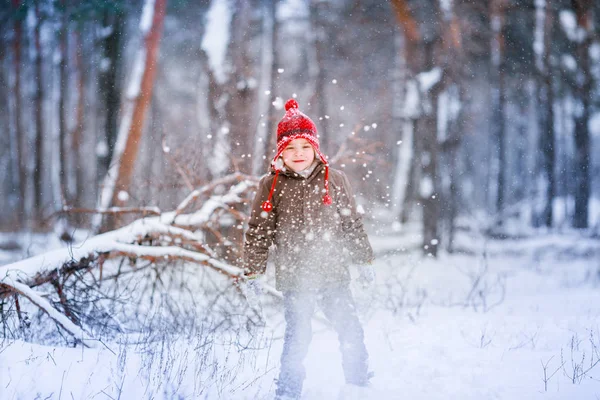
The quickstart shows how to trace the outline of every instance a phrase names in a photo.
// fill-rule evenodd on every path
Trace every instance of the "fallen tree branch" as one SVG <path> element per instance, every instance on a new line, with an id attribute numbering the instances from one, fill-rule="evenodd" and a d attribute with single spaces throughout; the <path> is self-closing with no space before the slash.
<path id="1" fill-rule="evenodd" d="M 135 270 L 135 259 L 144 259 L 156 263 L 166 260 L 191 262 L 204 265 L 228 277 L 236 279 L 243 276 L 243 270 L 224 261 L 224 257 L 212 250 L 205 240 L 206 234 L 215 230 L 208 223 L 218 224 L 221 215 L 233 214 L 233 220 L 243 219 L 244 215 L 235 210 L 247 201 L 248 193 L 256 187 L 256 179 L 244 180 L 247 176 L 240 174 L 233 174 L 199 189 L 195 198 L 229 182 L 238 182 L 222 195 L 213 195 L 204 202 L 199 210 L 190 214 L 182 214 L 175 211 L 136 220 L 123 228 L 97 235 L 80 244 L 52 251 L 27 259 L 0 267 L 0 300 L 8 298 L 17 294 L 23 296 L 48 315 L 77 340 L 87 345 L 90 339 L 85 332 L 64 314 L 53 308 L 49 300 L 43 298 L 48 295 L 36 292 L 33 287 L 55 282 L 58 276 L 79 276 L 78 272 L 99 269 L 100 279 L 94 278 L 94 285 L 103 280 L 102 273 L 105 260 L 118 258 L 134 260 L 130 267 Z M 63 292 L 63 286 L 58 286 L 57 291 L 66 313 L 70 313 L 69 304 Z M 236 245 L 221 236 L 222 248 L 226 250 Z M 186 208 L 190 201 L 189 197 L 177 208 L 181 211 Z M 135 210 L 114 209 L 110 212 L 122 212 Z"/>
<path id="2" fill-rule="evenodd" d="M 244 181 L 253 182 L 256 184 L 259 181 L 254 177 L 236 172 L 220 179 L 218 179 L 198 189 L 193 191 L 180 203 L 176 209 L 173 214 L 173 221 L 171 221 L 171 225 L 175 223 L 175 218 L 181 214 L 190 204 L 201 196 L 209 192 L 214 190 L 218 186 L 227 184 L 231 184 L 234 182 L 240 182 Z"/>
<path id="3" fill-rule="evenodd" d="M 11 278 L 6 278 L 0 285 L 8 286 L 15 292 L 25 297 L 47 314 L 57 323 L 77 340 L 88 347 L 96 347 L 97 341 L 89 337 L 87 333 L 80 327 L 76 325 L 67 317 L 53 308 L 51 304 L 38 293 L 25 284 L 14 280 Z"/>
<path id="4" fill-rule="evenodd" d="M 161 210 L 157 207 L 111 207 L 107 209 L 99 209 L 79 208 L 75 207 L 65 206 L 60 210 L 51 215 L 51 217 L 57 214 L 73 214 L 77 213 L 98 214 L 111 214 L 115 215 L 130 214 L 157 215 L 161 215 Z"/>

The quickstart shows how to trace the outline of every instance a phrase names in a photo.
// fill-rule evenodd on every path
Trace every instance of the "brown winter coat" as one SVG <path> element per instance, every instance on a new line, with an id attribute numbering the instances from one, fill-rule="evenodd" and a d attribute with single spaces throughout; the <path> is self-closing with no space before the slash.
<path id="1" fill-rule="evenodd" d="M 280 172 L 272 199 L 273 210 L 267 213 L 262 210 L 261 205 L 267 199 L 274 177 L 274 172 L 262 178 L 252 205 L 252 209 L 244 247 L 244 267 L 247 274 L 261 274 L 265 272 L 270 247 L 276 269 L 276 286 L 278 290 L 295 290 L 323 288 L 334 282 L 349 282 L 350 278 L 348 267 L 349 263 L 362 264 L 369 262 L 373 259 L 373 252 L 361 220 L 348 179 L 343 172 L 330 168 L 329 175 L 330 194 L 333 200 L 332 205 L 323 205 L 324 165 L 320 161 L 310 175 L 306 178 L 290 170 Z"/>

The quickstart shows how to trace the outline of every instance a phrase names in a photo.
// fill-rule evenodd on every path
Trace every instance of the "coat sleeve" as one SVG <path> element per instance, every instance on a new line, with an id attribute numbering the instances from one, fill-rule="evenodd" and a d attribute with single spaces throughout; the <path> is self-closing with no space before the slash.
<path id="1" fill-rule="evenodd" d="M 374 258 L 373 251 L 367 235 L 364 229 L 361 215 L 358 213 L 353 191 L 349 181 L 344 172 L 338 171 L 341 178 L 340 190 L 337 203 L 338 212 L 341 218 L 341 224 L 346 247 L 350 252 L 353 262 L 357 264 L 361 264 L 370 263 Z"/>
<path id="2" fill-rule="evenodd" d="M 244 246 L 244 258 L 243 267 L 246 275 L 263 274 L 266 269 L 269 248 L 272 244 L 274 239 L 277 209 L 274 207 L 272 211 L 267 213 L 262 210 L 262 203 L 267 200 L 270 189 L 273 179 L 273 175 L 267 175 L 260 180 L 257 192 L 253 200 L 250 217 L 248 224 L 248 229 L 245 235 Z"/>

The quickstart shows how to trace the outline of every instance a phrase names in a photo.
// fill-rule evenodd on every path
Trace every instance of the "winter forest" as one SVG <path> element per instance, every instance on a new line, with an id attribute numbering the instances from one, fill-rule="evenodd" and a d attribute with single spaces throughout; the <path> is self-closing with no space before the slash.
<path id="1" fill-rule="evenodd" d="M 316 125 L 321 148 L 331 167 L 346 173 L 375 256 L 373 282 L 360 280 L 366 266 L 350 265 L 351 288 L 369 356 L 370 385 L 358 394 L 346 388 L 337 334 L 328 316 L 318 309 L 312 316 L 312 340 L 304 364 L 307 372 L 301 399 L 600 399 L 600 1 L 584 0 L 4 0 L 0 10 L 0 399 L 274 399 L 286 326 L 282 294 L 275 285 L 275 261 L 269 258 L 266 274 L 260 277 L 258 307 L 251 304 L 244 290 L 243 247 L 252 201 L 276 151 L 276 130 L 291 97 Z"/>

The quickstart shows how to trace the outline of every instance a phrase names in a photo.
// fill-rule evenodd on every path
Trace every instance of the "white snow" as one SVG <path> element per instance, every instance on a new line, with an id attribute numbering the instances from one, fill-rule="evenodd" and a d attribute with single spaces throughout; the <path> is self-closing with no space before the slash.
<path id="1" fill-rule="evenodd" d="M 143 74 L 145 70 L 146 60 L 146 49 L 142 47 L 137 50 L 139 51 L 138 56 L 134 59 L 134 64 L 129 83 L 126 93 L 127 99 L 134 99 L 138 97 L 140 93 Z"/>
<path id="2" fill-rule="evenodd" d="M 100 71 L 104 72 L 108 71 L 111 66 L 111 59 L 107 57 L 105 57 L 101 59 L 99 67 Z"/>
<path id="3" fill-rule="evenodd" d="M 284 107 L 284 102 L 282 98 L 278 96 L 275 99 L 272 103 L 273 107 L 277 110 L 282 110 Z"/>
<path id="4" fill-rule="evenodd" d="M 545 16 L 546 0 L 535 0 L 535 24 L 533 46 L 534 51 L 535 55 L 536 65 L 539 71 L 543 71 L 544 44 L 545 22 Z"/>
<path id="5" fill-rule="evenodd" d="M 406 193 L 408 179 L 408 175 L 410 170 L 410 163 L 413 156 L 413 125 L 411 121 L 405 120 L 402 124 L 402 136 L 403 140 L 397 141 L 397 145 L 399 146 L 397 160 L 395 170 L 393 187 L 392 192 L 392 209 L 394 217 L 395 218 L 400 215 L 400 211 L 403 205 Z"/>
<path id="6" fill-rule="evenodd" d="M 110 36 L 114 31 L 114 27 L 111 25 L 107 26 L 99 27 L 96 30 L 96 36 L 100 39 L 104 39 Z"/>
<path id="7" fill-rule="evenodd" d="M 117 197 L 119 201 L 123 202 L 127 202 L 129 199 L 129 193 L 126 191 L 122 190 L 118 192 Z"/>
<path id="8" fill-rule="evenodd" d="M 207 163 L 210 170 L 213 176 L 220 176 L 226 172 L 229 166 L 230 159 L 228 158 L 231 151 L 231 144 L 228 135 L 230 130 L 228 122 L 225 122 L 217 132 L 216 141 L 211 155 Z"/>
<path id="9" fill-rule="evenodd" d="M 421 179 L 419 187 L 419 193 L 422 198 L 429 198 L 433 193 L 434 188 L 432 180 L 429 176 L 425 176 L 421 178 Z"/>
<path id="10" fill-rule="evenodd" d="M 600 137 L 600 112 L 592 114 L 592 115 L 589 120 L 588 125 L 590 131 L 590 135 Z"/>
<path id="11" fill-rule="evenodd" d="M 419 91 L 418 85 L 416 81 L 411 80 L 406 83 L 406 96 L 404 102 L 402 115 L 406 118 L 417 119 L 420 115 L 421 110 L 420 107 L 420 101 L 421 97 Z"/>
<path id="12" fill-rule="evenodd" d="M 578 26 L 576 16 L 574 12 L 570 10 L 561 10 L 559 13 L 559 18 L 560 24 L 563 30 L 569 39 L 574 42 L 581 42 L 586 39 L 587 34 L 584 28 Z"/>
<path id="13" fill-rule="evenodd" d="M 440 7 L 443 13 L 443 15 L 445 20 L 449 20 L 452 18 L 453 0 L 440 0 Z"/>
<path id="14" fill-rule="evenodd" d="M 151 29 L 154 16 L 154 12 L 155 0 L 146 0 L 143 7 L 142 14 L 139 26 L 139 28 L 143 35 L 147 35 Z"/>
<path id="15" fill-rule="evenodd" d="M 568 54 L 563 54 L 561 57 L 561 61 L 563 66 L 565 66 L 568 70 L 572 71 L 576 71 L 577 67 L 577 63 L 574 57 Z"/>
<path id="16" fill-rule="evenodd" d="M 425 71 L 418 74 L 416 78 L 418 81 L 422 92 L 426 93 L 441 80 L 442 74 L 442 68 L 438 67 L 434 67 L 429 71 Z"/>
<path id="17" fill-rule="evenodd" d="M 420 251 L 408 249 L 421 243 L 421 237 L 412 228 L 371 238 L 378 256 L 375 262 L 376 280 L 374 287 L 365 289 L 352 285 L 364 331 L 370 367 L 374 374 L 371 387 L 361 393 L 361 399 L 487 399 L 508 400 L 523 399 L 546 400 L 595 399 L 600 393 L 600 365 L 595 365 L 582 379 L 572 379 L 572 372 L 578 368 L 588 369 L 597 359 L 600 334 L 600 294 L 592 274 L 598 271 L 599 241 L 573 233 L 543 235 L 496 241 L 471 234 L 461 234 L 456 245 L 476 252 L 473 256 L 441 254 L 439 259 L 423 258 Z M 283 315 L 280 306 L 266 309 L 268 325 L 247 335 L 224 337 L 200 336 L 176 337 L 150 347 L 135 344 L 136 338 L 122 337 L 99 348 L 90 349 L 43 346 L 22 341 L 4 342 L 0 346 L 0 376 L 1 398 L 128 398 L 252 399 L 273 397 L 282 347 Z M 307 373 L 302 400 L 336 399 L 341 392 L 346 393 L 336 333 L 321 323 L 315 323 L 312 342 L 305 363 Z M 544 383 L 544 365 L 548 376 Z"/>
<path id="18" fill-rule="evenodd" d="M 590 56 L 592 59 L 592 60 L 596 61 L 600 60 L 600 43 L 599 43 L 595 42 L 597 43 L 592 43 L 589 48 Z"/>
<path id="19" fill-rule="evenodd" d="M 229 28 L 231 22 L 232 14 L 230 3 L 228 0 L 212 0 L 210 7 L 206 15 L 206 26 L 204 36 L 202 40 L 201 47 L 206 53 L 208 57 L 210 67 L 218 84 L 222 84 L 227 80 L 229 69 L 226 63 L 226 56 L 230 33 Z"/>
<path id="20" fill-rule="evenodd" d="M 281 21 L 290 20 L 300 20 L 309 18 L 309 10 L 306 2 L 302 0 L 285 0 L 279 3 L 276 11 L 276 15 L 277 19 Z"/>

